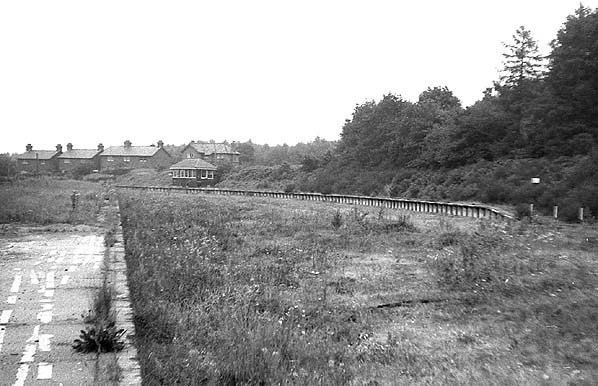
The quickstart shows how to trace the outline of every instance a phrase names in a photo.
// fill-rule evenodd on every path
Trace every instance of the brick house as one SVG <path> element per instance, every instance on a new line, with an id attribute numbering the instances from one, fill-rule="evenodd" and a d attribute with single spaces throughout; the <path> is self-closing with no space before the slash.
<path id="1" fill-rule="evenodd" d="M 192 141 L 182 150 L 183 158 L 190 159 L 199 158 L 215 165 L 221 164 L 227 162 L 235 165 L 239 164 L 239 152 L 233 151 L 229 145 L 225 143 L 209 143 Z"/>
<path id="2" fill-rule="evenodd" d="M 96 149 L 74 149 L 72 144 L 68 142 L 66 152 L 64 152 L 58 156 L 58 170 L 62 172 L 71 172 L 76 169 L 82 167 L 86 167 L 92 170 L 98 170 L 100 166 L 100 159 L 99 155 L 103 152 L 104 146 L 100 143 Z"/>
<path id="3" fill-rule="evenodd" d="M 34 150 L 31 144 L 26 144 L 26 152 L 18 155 L 17 158 L 17 169 L 19 173 L 40 174 L 50 174 L 58 171 L 58 157 L 62 152 L 62 147 L 59 143 L 56 147 L 56 150 Z"/>
<path id="4" fill-rule="evenodd" d="M 163 142 L 158 140 L 158 146 L 132 146 L 131 142 L 128 140 L 124 142 L 124 146 L 112 146 L 103 151 L 100 155 L 100 170 L 115 169 L 161 168 L 166 168 L 172 164 L 171 156 L 163 147 Z"/>
<path id="5" fill-rule="evenodd" d="M 172 176 L 173 185 L 192 186 L 212 185 L 214 178 L 214 173 L 217 169 L 215 166 L 200 158 L 187 158 L 171 166 L 170 169 Z"/>

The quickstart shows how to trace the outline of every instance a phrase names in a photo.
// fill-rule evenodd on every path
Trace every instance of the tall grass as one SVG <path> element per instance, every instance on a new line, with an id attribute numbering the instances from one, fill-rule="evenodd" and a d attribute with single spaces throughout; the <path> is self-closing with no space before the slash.
<path id="1" fill-rule="evenodd" d="M 271 243 L 273 237 L 298 236 L 287 228 L 302 229 L 297 223 L 286 223 L 274 212 L 253 214 L 247 215 L 248 208 L 220 206 L 195 197 L 188 199 L 178 195 L 175 200 L 166 200 L 161 196 L 134 196 L 120 199 L 128 263 L 130 287 L 135 311 L 144 378 L 149 384 L 160 383 L 274 384 L 279 383 L 322 384 L 346 384 L 353 376 L 350 364 L 357 359 L 349 348 L 359 343 L 360 335 L 369 328 L 367 324 L 351 318 L 354 310 L 328 304 L 326 300 L 326 283 L 314 278 L 309 286 L 300 283 L 302 276 L 316 275 L 325 270 L 328 263 L 314 234 L 306 233 L 285 243 Z"/>
<path id="2" fill-rule="evenodd" d="M 371 208 L 254 198 L 147 194 L 121 195 L 120 200 L 129 277 L 144 384 L 538 384 L 546 380 L 558 384 L 595 379 L 598 360 L 592 352 L 598 309 L 594 294 L 598 281 L 593 273 L 597 267 L 587 247 L 598 231 L 590 229 L 577 241 L 580 228 L 566 229 L 538 224 L 496 226 L 468 219 L 381 212 Z"/>
<path id="3" fill-rule="evenodd" d="M 95 183 L 72 180 L 59 179 L 48 177 L 30 178 L 17 181 L 12 184 L 0 185 L 0 223 L 16 223 L 39 224 L 44 225 L 58 223 L 81 224 L 95 224 L 101 205 L 102 186 Z M 72 191 L 77 191 L 79 195 L 77 207 L 73 210 L 71 198 Z"/>

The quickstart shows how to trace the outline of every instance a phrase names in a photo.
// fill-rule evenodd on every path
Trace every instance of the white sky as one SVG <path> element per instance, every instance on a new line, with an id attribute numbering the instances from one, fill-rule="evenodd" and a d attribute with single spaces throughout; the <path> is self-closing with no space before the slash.
<path id="1" fill-rule="evenodd" d="M 544 52 L 567 16 L 579 6 L 579 0 L 525 0 L 333 1 L 204 1 L 51 1 L 1 0 L 0 9 L 0 152 L 23 152 L 26 143 L 32 143 L 35 149 L 53 148 L 55 144 L 71 142 L 78 148 L 95 148 L 98 142 L 119 146 L 127 137 L 136 145 L 148 145 L 162 139 L 166 143 L 182 144 L 194 139 L 237 140 L 271 144 L 305 142 L 317 136 L 338 140 L 344 120 L 350 118 L 355 105 L 391 92 L 414 101 L 428 86 L 447 85 L 466 106 L 481 98 L 483 90 L 497 79 L 502 60 L 503 42 L 508 42 L 518 25 L 526 25 Z M 587 0 L 582 3 L 593 9 L 598 7 L 598 0 Z"/>

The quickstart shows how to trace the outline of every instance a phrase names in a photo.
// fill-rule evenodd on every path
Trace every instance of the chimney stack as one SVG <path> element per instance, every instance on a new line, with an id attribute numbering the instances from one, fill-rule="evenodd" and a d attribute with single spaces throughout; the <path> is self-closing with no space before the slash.
<path id="1" fill-rule="evenodd" d="M 32 146 L 31 144 L 27 144 L 26 147 L 26 151 L 29 152 L 33 150 Z"/>
<path id="2" fill-rule="evenodd" d="M 67 151 L 71 151 L 73 150 L 73 146 L 72 143 L 68 142 L 70 143 L 67 143 Z"/>
<path id="3" fill-rule="evenodd" d="M 125 140 L 124 143 L 125 148 L 130 148 L 132 144 L 130 140 Z"/>
<path id="4" fill-rule="evenodd" d="M 99 143 L 97 147 L 97 150 L 101 152 L 104 150 L 104 145 L 101 143 Z"/>
<path id="5" fill-rule="evenodd" d="M 162 148 L 164 143 L 162 142 L 164 141 L 160 140 L 157 142 L 158 147 L 161 148 Z"/>
<path id="6" fill-rule="evenodd" d="M 57 144 L 56 147 L 57 152 L 62 153 L 62 146 L 61 144 Z"/>

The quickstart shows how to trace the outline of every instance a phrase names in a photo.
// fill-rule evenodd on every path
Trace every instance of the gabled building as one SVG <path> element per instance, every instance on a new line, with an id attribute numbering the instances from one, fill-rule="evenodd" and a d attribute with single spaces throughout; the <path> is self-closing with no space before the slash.
<path id="1" fill-rule="evenodd" d="M 232 150 L 232 148 L 227 143 L 220 143 L 198 142 L 192 141 L 182 150 L 183 158 L 188 159 L 199 158 L 216 165 L 224 163 L 239 164 L 239 157 L 240 153 Z"/>
<path id="2" fill-rule="evenodd" d="M 19 173 L 40 174 L 50 174 L 58 171 L 58 157 L 62 152 L 62 147 L 59 143 L 56 147 L 56 150 L 34 150 L 31 144 L 26 144 L 26 152 L 17 156 L 17 169 Z"/>
<path id="3" fill-rule="evenodd" d="M 171 166 L 170 169 L 172 176 L 173 185 L 192 186 L 210 185 L 214 179 L 214 174 L 217 169 L 215 166 L 199 158 L 187 158 Z"/>
<path id="4" fill-rule="evenodd" d="M 100 159 L 99 155 L 103 152 L 104 146 L 100 143 L 96 149 L 74 149 L 72 143 L 67 143 L 67 150 L 58 156 L 58 170 L 62 172 L 70 172 L 81 167 L 86 167 L 92 170 L 99 170 L 100 166 Z"/>
<path id="5" fill-rule="evenodd" d="M 112 146 L 103 151 L 100 155 L 100 170 L 115 169 L 159 168 L 166 168 L 172 164 L 171 156 L 163 147 L 163 142 L 158 140 L 158 146 L 132 146 L 131 141 L 127 140 L 123 146 Z"/>

